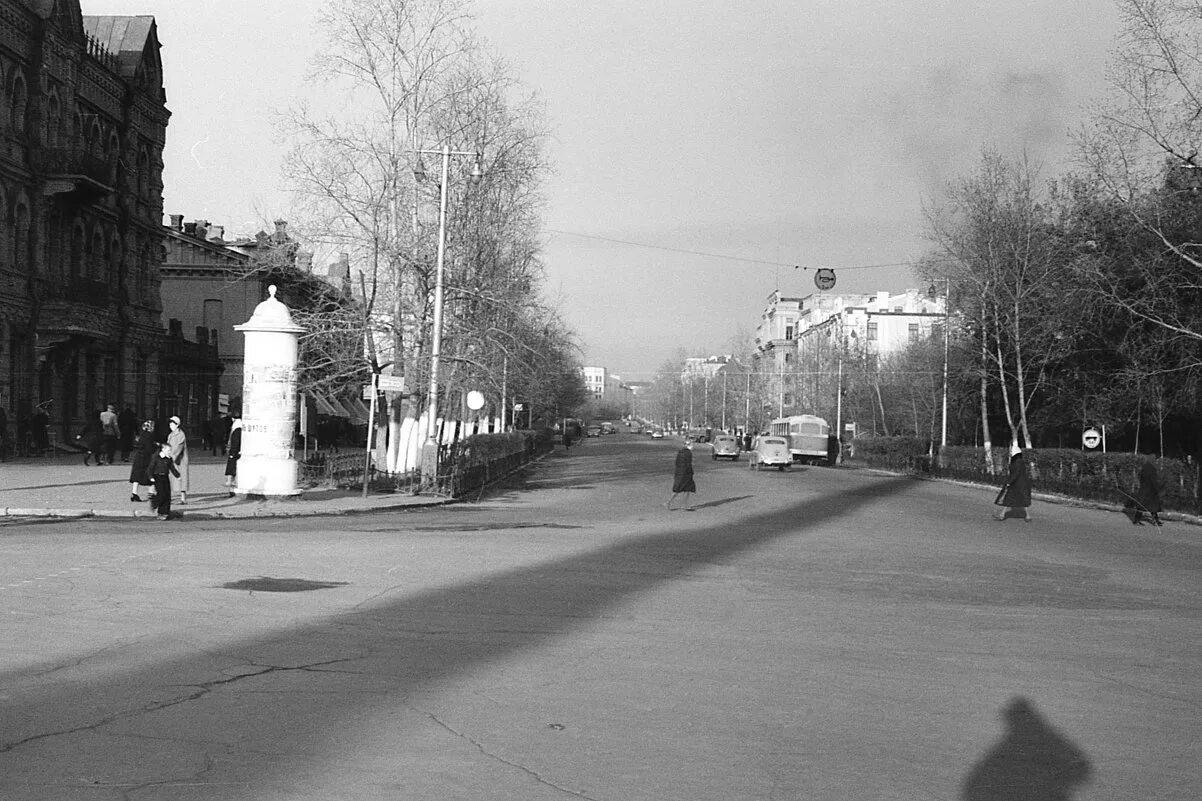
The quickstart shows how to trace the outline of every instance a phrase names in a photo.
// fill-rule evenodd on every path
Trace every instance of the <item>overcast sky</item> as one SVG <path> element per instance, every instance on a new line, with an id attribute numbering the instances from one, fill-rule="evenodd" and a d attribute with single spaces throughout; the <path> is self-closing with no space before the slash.
<path id="1" fill-rule="evenodd" d="M 738 330 L 753 330 L 774 288 L 795 296 L 813 292 L 813 267 L 835 267 L 839 292 L 901 291 L 918 283 L 904 265 L 926 250 L 922 211 L 948 181 L 972 169 L 983 147 L 1028 154 L 1050 177 L 1072 166 L 1068 132 L 1083 120 L 1085 107 L 1104 90 L 1104 70 L 1118 21 L 1107 0 L 653 0 L 479 0 L 476 26 L 525 84 L 544 98 L 554 136 L 549 153 L 556 170 L 545 189 L 547 289 L 583 342 L 583 360 L 633 379 L 647 377 L 680 348 L 697 355 L 728 352 Z M 320 40 L 313 23 L 320 0 L 214 0 L 200 5 L 172 0 L 81 0 L 84 14 L 153 14 L 158 22 L 171 120 L 165 157 L 165 211 L 224 225 L 228 234 L 251 234 L 288 214 L 288 199 L 278 190 L 282 144 L 273 131 L 269 111 L 312 95 L 304 80 L 308 57 Z"/>

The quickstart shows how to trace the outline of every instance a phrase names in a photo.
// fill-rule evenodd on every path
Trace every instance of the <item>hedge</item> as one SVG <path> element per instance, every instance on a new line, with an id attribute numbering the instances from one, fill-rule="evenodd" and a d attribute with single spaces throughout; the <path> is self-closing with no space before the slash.
<path id="1" fill-rule="evenodd" d="M 1134 494 L 1138 485 L 1138 474 L 1145 461 L 1152 459 L 1161 477 L 1163 506 L 1167 510 L 1199 512 L 1199 472 L 1197 464 L 1174 459 L 1158 459 L 1145 455 L 1126 453 L 1090 453 L 1075 449 L 1036 449 L 1025 452 L 1031 470 L 1033 486 L 1037 491 L 1053 492 L 1079 498 L 1123 503 L 1127 494 Z M 1008 446 L 992 448 L 993 474 L 987 468 L 984 448 L 968 446 L 948 446 L 944 451 L 942 460 L 930 457 L 931 448 L 928 440 L 912 437 L 867 437 L 856 439 L 852 445 L 853 459 L 866 465 L 962 479 L 1000 485 L 1007 472 L 1009 457 Z"/>

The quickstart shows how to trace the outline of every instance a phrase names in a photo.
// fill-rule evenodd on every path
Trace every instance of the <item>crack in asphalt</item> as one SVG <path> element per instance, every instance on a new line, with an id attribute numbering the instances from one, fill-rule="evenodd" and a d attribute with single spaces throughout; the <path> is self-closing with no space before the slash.
<path id="1" fill-rule="evenodd" d="M 457 730 L 434 714 L 428 711 L 414 708 L 416 712 L 426 715 L 432 721 L 452 734 L 470 744 L 486 757 L 525 773 L 540 784 L 574 797 L 595 801 L 595 798 L 583 792 L 571 789 L 555 783 L 547 779 L 536 771 L 526 766 L 500 756 L 487 750 L 482 743 Z"/>
<path id="2" fill-rule="evenodd" d="M 293 671 L 312 672 L 337 672 L 317 669 L 327 666 L 356 660 L 360 657 L 329 660 L 298 666 L 267 666 L 260 670 L 187 686 L 196 686 L 198 690 L 185 696 L 147 705 L 135 710 L 124 710 L 110 715 L 88 724 L 29 736 L 9 743 L 0 743 L 0 753 L 7 753 L 28 744 L 46 739 L 99 729 L 114 722 L 156 712 L 203 698 L 215 689 L 248 679 L 261 677 L 272 673 Z"/>

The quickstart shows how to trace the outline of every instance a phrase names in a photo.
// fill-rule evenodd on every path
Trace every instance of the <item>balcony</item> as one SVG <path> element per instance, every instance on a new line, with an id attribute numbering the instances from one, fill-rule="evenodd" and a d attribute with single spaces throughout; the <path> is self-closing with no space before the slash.
<path id="1" fill-rule="evenodd" d="M 114 169 L 102 159 L 85 152 L 80 148 L 44 148 L 31 155 L 31 160 L 35 161 L 43 177 L 42 194 L 47 196 L 76 194 L 82 202 L 91 202 L 114 192 Z"/>
<path id="2" fill-rule="evenodd" d="M 108 306 L 110 298 L 110 287 L 106 281 L 88 278 L 76 277 L 69 280 L 66 286 L 65 299 L 71 303 L 80 304 L 103 308 Z"/>

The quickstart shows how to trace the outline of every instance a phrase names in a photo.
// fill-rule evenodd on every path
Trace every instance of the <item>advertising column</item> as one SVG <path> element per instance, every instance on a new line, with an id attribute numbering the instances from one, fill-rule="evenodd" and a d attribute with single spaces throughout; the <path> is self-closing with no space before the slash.
<path id="1" fill-rule="evenodd" d="M 304 329 L 294 324 L 286 306 L 275 298 L 276 286 L 270 286 L 268 299 L 258 305 L 250 320 L 233 328 L 245 334 L 245 341 L 241 457 L 238 461 L 235 491 L 238 495 L 260 497 L 286 497 L 300 495 L 297 485 L 297 465 L 293 449 L 297 410 L 296 374 L 297 370 L 298 336 Z"/>

